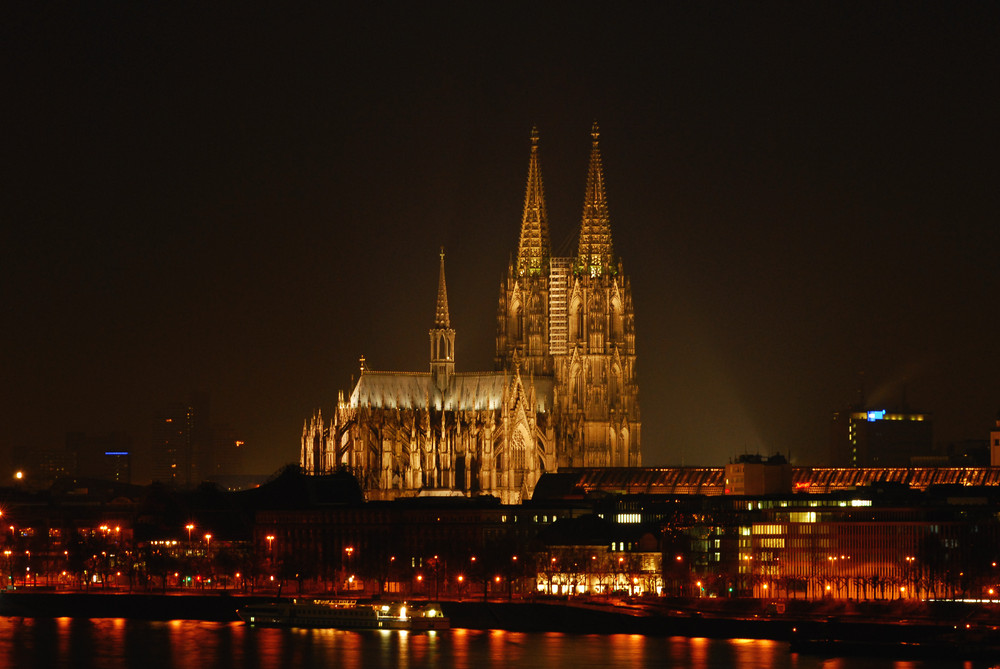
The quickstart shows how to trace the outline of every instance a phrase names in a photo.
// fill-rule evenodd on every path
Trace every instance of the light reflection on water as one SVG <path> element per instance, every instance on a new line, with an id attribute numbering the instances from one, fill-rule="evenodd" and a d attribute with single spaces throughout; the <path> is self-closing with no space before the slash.
<path id="1" fill-rule="evenodd" d="M 115 619 L 25 619 L 0 617 L 0 669 L 36 667 L 122 669 L 276 669 L 280 668 L 369 669 L 373 667 L 463 669 L 490 669 L 504 667 L 551 669 L 674 667 L 690 669 L 754 668 L 803 669 L 978 669 L 987 663 L 898 661 L 860 658 L 837 659 L 791 654 L 786 643 L 764 640 L 712 640 L 703 638 L 649 637 L 638 635 L 572 635 L 557 633 L 526 633 L 456 629 L 440 633 L 249 628 L 240 623 L 217 623 L 190 621 L 150 622 Z"/>

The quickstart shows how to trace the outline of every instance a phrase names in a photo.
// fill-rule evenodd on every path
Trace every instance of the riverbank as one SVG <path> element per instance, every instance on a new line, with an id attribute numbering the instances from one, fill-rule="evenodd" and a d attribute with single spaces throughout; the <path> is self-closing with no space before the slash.
<path id="1" fill-rule="evenodd" d="M 556 632 L 586 634 L 639 634 L 651 636 L 770 639 L 790 642 L 795 650 L 825 653 L 899 653 L 903 651 L 975 654 L 1000 649 L 1000 605 L 956 602 L 879 602 L 668 599 L 603 600 L 542 598 L 526 600 L 447 601 L 441 602 L 454 627 L 473 629 L 497 629 L 525 632 Z M 0 615 L 36 618 L 121 618 L 147 620 L 181 619 L 228 622 L 237 620 L 236 610 L 245 605 L 275 600 L 273 596 L 245 595 L 231 591 L 190 594 L 63 592 L 37 590 L 0 592 Z"/>

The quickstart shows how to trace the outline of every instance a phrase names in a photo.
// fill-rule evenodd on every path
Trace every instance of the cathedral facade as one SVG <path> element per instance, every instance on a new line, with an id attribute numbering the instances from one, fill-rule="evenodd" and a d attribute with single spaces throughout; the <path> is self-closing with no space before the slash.
<path id="1" fill-rule="evenodd" d="M 538 152 L 538 134 L 532 131 L 528 176 L 518 251 L 501 284 L 497 318 L 496 358 L 494 372 L 455 372 L 455 332 L 450 323 L 443 249 L 441 253 L 434 326 L 429 330 L 430 366 L 426 372 L 386 372 L 369 370 L 362 358 L 360 376 L 349 397 L 341 393 L 332 416 L 317 412 L 303 426 L 300 461 L 304 473 L 320 474 L 346 468 L 356 475 L 369 500 L 422 494 L 493 495 L 510 504 L 527 499 L 542 473 L 564 467 L 633 467 L 641 465 L 634 315 L 629 282 L 613 249 L 597 125 L 591 131 L 592 142 L 576 256 L 553 257 Z"/>

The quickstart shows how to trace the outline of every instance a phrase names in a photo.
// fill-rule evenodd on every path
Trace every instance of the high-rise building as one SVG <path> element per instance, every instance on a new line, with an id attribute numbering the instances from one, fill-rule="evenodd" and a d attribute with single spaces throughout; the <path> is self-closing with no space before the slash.
<path id="1" fill-rule="evenodd" d="M 512 504 L 528 497 L 542 473 L 566 466 L 637 466 L 641 464 L 634 316 L 629 280 L 614 253 L 597 124 L 591 130 L 591 149 L 577 253 L 570 257 L 552 257 L 539 157 L 538 134 L 533 130 L 518 253 L 501 285 L 497 321 L 496 363 L 494 372 L 456 372 L 456 332 L 450 321 L 442 249 L 434 323 L 430 331 L 430 372 L 380 372 L 369 369 L 362 358 L 360 378 L 348 398 L 341 394 L 331 419 L 318 412 L 303 426 L 300 461 L 304 472 L 322 473 L 345 467 L 355 472 L 370 499 L 385 499 L 433 491 L 468 495 L 485 492 Z"/>
<path id="2" fill-rule="evenodd" d="M 912 458 L 931 455 L 933 444 L 931 415 L 926 413 L 880 409 L 853 409 L 835 413 L 831 425 L 831 465 L 835 467 L 908 467 L 913 465 Z"/>
<path id="3" fill-rule="evenodd" d="M 131 469 L 132 439 L 123 432 L 113 432 L 105 434 L 89 434 L 74 432 L 67 435 L 67 450 L 73 457 L 75 475 L 84 478 L 92 478 L 125 483 L 131 483 Z"/>
<path id="4" fill-rule="evenodd" d="M 216 481 L 221 477 L 231 477 L 243 473 L 244 467 L 245 443 L 233 428 L 223 425 L 217 425 L 212 427 L 212 446 L 203 466 L 204 479 Z"/>
<path id="5" fill-rule="evenodd" d="M 990 465 L 994 467 L 1000 467 L 1000 416 L 996 421 L 995 429 L 990 434 Z"/>
<path id="6" fill-rule="evenodd" d="M 207 393 L 196 393 L 189 402 L 178 402 L 167 407 L 154 416 L 152 440 L 152 473 L 154 481 L 184 487 L 191 487 L 200 483 L 204 477 L 207 463 L 212 463 L 212 452 L 211 431 L 209 427 L 209 406 Z"/>
<path id="7" fill-rule="evenodd" d="M 168 407 L 156 415 L 153 422 L 152 441 L 152 481 L 168 484 L 182 486 L 190 485 L 193 478 L 192 446 L 191 426 L 193 418 L 193 410 L 187 403 L 177 403 Z"/>

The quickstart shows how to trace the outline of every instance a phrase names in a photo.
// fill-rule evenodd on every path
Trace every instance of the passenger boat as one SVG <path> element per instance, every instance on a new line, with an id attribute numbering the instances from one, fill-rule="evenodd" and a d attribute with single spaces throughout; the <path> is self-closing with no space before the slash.
<path id="1" fill-rule="evenodd" d="M 237 615 L 247 624 L 256 626 L 353 629 L 376 629 L 421 631 L 449 629 L 451 620 L 443 614 L 440 605 L 432 603 L 409 607 L 405 602 L 381 603 L 360 603 L 354 600 L 338 600 L 293 598 L 275 602 L 249 605 L 237 611 Z"/>

